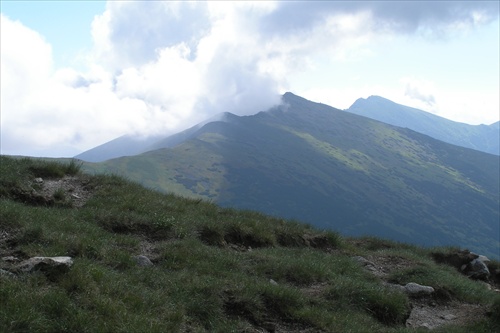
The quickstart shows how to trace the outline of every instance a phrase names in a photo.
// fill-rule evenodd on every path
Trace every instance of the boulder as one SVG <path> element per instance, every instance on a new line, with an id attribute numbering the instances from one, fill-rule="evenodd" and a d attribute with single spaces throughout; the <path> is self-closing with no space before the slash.
<path id="1" fill-rule="evenodd" d="M 25 260 L 15 267 L 17 271 L 26 273 L 30 273 L 34 272 L 39 271 L 46 275 L 47 277 L 51 278 L 56 278 L 62 274 L 68 272 L 73 263 L 72 257 L 35 257 Z"/>
<path id="2" fill-rule="evenodd" d="M 434 260 L 439 263 L 443 263 L 454 267 L 460 270 L 463 267 L 469 263 L 473 260 L 479 257 L 478 255 L 474 253 L 467 250 L 460 251 L 456 251 L 448 253 L 444 253 L 438 252 L 432 253 Z"/>
<path id="3" fill-rule="evenodd" d="M 142 255 L 139 255 L 134 257 L 138 266 L 144 267 L 148 266 L 152 266 L 153 264 L 150 259 L 146 256 Z"/>
<path id="4" fill-rule="evenodd" d="M 469 263 L 464 270 L 467 275 L 468 276 L 473 279 L 486 280 L 487 280 L 490 275 L 489 269 L 488 269 L 487 265 L 483 261 L 478 258 L 476 258 Z"/>
<path id="5" fill-rule="evenodd" d="M 429 286 L 425 286 L 412 282 L 410 282 L 404 286 L 405 290 L 405 292 L 409 294 L 410 295 L 429 295 L 433 293 L 434 292 L 434 288 Z"/>

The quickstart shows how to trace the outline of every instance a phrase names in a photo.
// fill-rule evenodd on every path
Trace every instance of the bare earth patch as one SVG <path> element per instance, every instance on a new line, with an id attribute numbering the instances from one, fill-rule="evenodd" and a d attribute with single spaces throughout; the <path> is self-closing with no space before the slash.
<path id="1" fill-rule="evenodd" d="M 92 195 L 92 193 L 88 187 L 88 181 L 84 178 L 76 176 L 66 176 L 60 179 L 45 179 L 41 181 L 38 177 L 35 182 L 41 188 L 36 192 L 48 200 L 54 197 L 57 191 L 61 191 L 68 197 L 71 202 L 73 207 L 78 208 L 82 207 Z"/>
<path id="2" fill-rule="evenodd" d="M 417 328 L 421 327 L 429 329 L 434 329 L 440 326 L 451 324 L 460 325 L 464 325 L 482 318 L 486 316 L 486 310 L 482 305 L 463 303 L 454 301 L 444 305 L 436 304 L 432 302 L 413 300 L 412 303 L 413 308 L 409 317 L 406 322 L 406 327 Z"/>

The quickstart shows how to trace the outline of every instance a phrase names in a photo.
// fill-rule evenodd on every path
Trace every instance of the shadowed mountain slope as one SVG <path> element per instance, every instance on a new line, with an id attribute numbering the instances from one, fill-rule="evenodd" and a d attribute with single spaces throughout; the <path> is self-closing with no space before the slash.
<path id="1" fill-rule="evenodd" d="M 189 139 L 171 148 L 159 149 L 135 156 L 116 159 L 102 163 L 85 165 L 85 169 L 97 172 L 114 172 L 155 189 L 193 197 L 202 197 L 226 206 L 255 210 L 274 215 L 305 221 L 317 227 L 336 230 L 348 235 L 375 235 L 402 241 L 428 245 L 458 245 L 498 258 L 499 234 L 499 160 L 497 156 L 448 144 L 410 130 L 393 126 L 306 100 L 287 92 L 280 106 L 253 116 L 239 117 L 227 113 L 224 120 L 207 123 L 191 134 Z"/>

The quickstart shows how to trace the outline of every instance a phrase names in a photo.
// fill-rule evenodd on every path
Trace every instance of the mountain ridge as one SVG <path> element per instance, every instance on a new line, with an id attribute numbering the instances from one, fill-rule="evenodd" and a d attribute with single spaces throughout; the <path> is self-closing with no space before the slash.
<path id="1" fill-rule="evenodd" d="M 379 96 L 371 96 L 367 99 L 360 98 L 349 108 L 344 111 L 377 120 L 392 125 L 409 128 L 445 142 L 498 155 L 500 154 L 499 137 L 500 122 L 489 125 L 471 125 L 455 122 L 421 110 L 401 105 Z M 187 129 L 172 135 L 158 135 L 147 138 L 137 137 L 130 135 L 125 135 L 81 153 L 74 157 L 89 162 L 101 162 L 106 160 L 123 156 L 131 156 L 157 149 L 171 147 L 185 140 L 200 127 L 207 123 L 235 115 L 229 112 L 223 112 Z M 283 100 L 301 97 L 288 92 L 283 95 Z M 367 103 L 374 100 L 379 103 Z M 414 119 L 409 123 L 409 117 Z M 400 115 L 406 116 L 401 120 Z M 321 103 L 317 105 L 329 106 Z M 382 103 L 382 107 L 376 106 Z M 383 105 L 389 106 L 384 108 Z"/>
<path id="2" fill-rule="evenodd" d="M 412 130 L 390 125 L 321 104 L 312 102 L 292 94 L 284 94 L 284 104 L 252 116 L 232 116 L 225 120 L 207 123 L 195 131 L 189 139 L 173 147 L 151 151 L 132 157 L 126 157 L 86 166 L 89 170 L 122 174 L 149 187 L 193 197 L 205 198 L 226 206 L 260 211 L 268 214 L 301 220 L 321 228 L 334 229 L 348 235 L 370 234 L 429 246 L 458 244 L 495 257 L 498 246 L 499 191 L 498 158 L 493 155 L 448 144 Z"/>
<path id="3" fill-rule="evenodd" d="M 352 106 L 344 111 L 364 116 L 389 124 L 401 127 L 405 127 L 432 137 L 445 142 L 497 155 L 500 155 L 500 134 L 498 130 L 500 122 L 494 123 L 490 125 L 472 125 L 456 122 L 425 111 L 399 104 L 379 96 L 371 96 L 366 99 L 361 98 L 355 101 Z"/>

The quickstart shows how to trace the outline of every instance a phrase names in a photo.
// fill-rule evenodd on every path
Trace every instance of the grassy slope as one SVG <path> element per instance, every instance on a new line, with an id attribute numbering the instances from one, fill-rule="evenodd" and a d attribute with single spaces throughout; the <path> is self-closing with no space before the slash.
<path id="1" fill-rule="evenodd" d="M 446 144 L 409 130 L 390 126 L 289 95 L 288 108 L 282 108 L 249 117 L 232 117 L 226 122 L 213 122 L 201 128 L 195 138 L 187 141 L 171 149 L 161 149 L 137 156 L 117 159 L 98 164 L 86 164 L 86 170 L 121 174 L 148 187 L 192 197 L 200 197 L 212 200 L 221 205 L 261 211 L 268 214 L 301 220 L 322 228 L 328 228 L 350 235 L 368 234 L 426 245 L 449 244 L 464 246 L 493 257 L 498 257 L 499 182 L 498 157 Z"/>
<path id="2" fill-rule="evenodd" d="M 49 207 L 25 204 L 28 194 L 38 190 L 32 183 L 33 177 L 59 178 L 64 174 L 75 174 L 79 170 L 73 163 L 62 166 L 49 162 L 0 157 L 0 256 L 14 255 L 23 259 L 32 256 L 73 256 L 75 262 L 70 272 L 55 281 L 49 281 L 41 274 L 24 275 L 17 279 L 0 276 L 0 331 L 5 332 L 188 332 L 241 332 L 271 327 L 287 331 L 307 329 L 330 332 L 410 332 L 401 325 L 408 310 L 408 298 L 404 294 L 386 289 L 380 281 L 365 271 L 352 260 L 351 256 L 393 252 L 401 258 L 408 258 L 428 274 L 421 274 L 419 282 L 448 290 L 454 299 L 487 305 L 496 304 L 494 309 L 500 317 L 500 299 L 478 283 L 470 281 L 453 270 L 432 262 L 428 251 L 411 246 L 372 239 L 363 240 L 364 246 L 355 247 L 334 233 L 317 230 L 301 224 L 252 212 L 223 208 L 203 201 L 154 192 L 116 176 L 79 176 L 93 196 L 83 208 L 73 209 L 55 201 Z M 493 316 L 466 327 L 445 327 L 442 332 L 490 332 L 500 327 Z M 156 265 L 142 268 L 136 266 L 131 256 L 147 253 Z M 405 284 L 406 274 L 416 274 L 402 270 L 393 274 L 395 279 Z M 278 285 L 270 284 L 269 279 L 277 281 Z"/>

